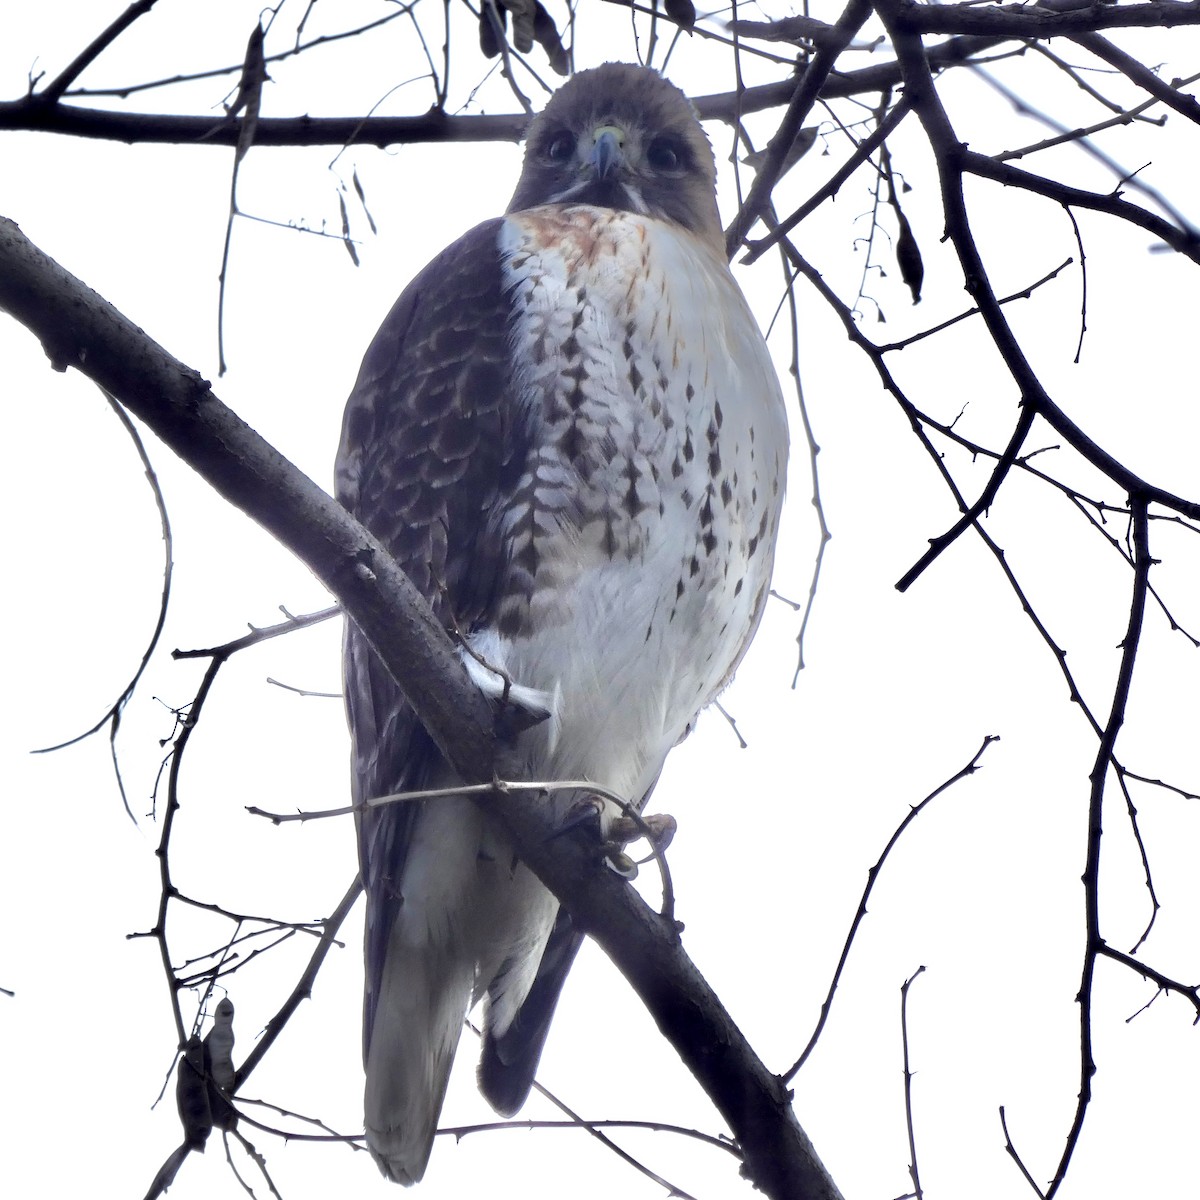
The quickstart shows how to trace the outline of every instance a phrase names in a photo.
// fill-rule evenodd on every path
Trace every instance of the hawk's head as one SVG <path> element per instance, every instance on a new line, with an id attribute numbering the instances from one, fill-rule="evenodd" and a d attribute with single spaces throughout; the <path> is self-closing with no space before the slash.
<path id="1" fill-rule="evenodd" d="M 523 172 L 508 210 L 514 212 L 549 203 L 588 204 L 643 214 L 682 225 L 717 248 L 724 244 L 715 198 L 715 166 L 711 147 L 685 95 L 654 70 L 631 64 L 612 63 L 579 73 L 557 91 L 528 128 Z"/>

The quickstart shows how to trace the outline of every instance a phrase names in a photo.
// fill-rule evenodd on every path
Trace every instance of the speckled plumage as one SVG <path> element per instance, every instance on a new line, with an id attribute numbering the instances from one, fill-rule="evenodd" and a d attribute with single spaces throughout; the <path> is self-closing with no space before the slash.
<path id="1" fill-rule="evenodd" d="M 445 251 L 405 290 L 368 352 L 347 409 L 337 471 L 339 498 L 383 540 L 439 614 L 476 652 L 464 660 L 485 691 L 498 692 L 507 676 L 523 706 L 547 716 L 506 744 L 498 768 L 507 778 L 585 778 L 643 804 L 669 751 L 728 680 L 756 627 L 768 589 L 786 466 L 786 425 L 778 382 L 760 334 L 722 255 L 711 152 L 682 95 L 653 72 L 612 64 L 580 75 L 557 94 L 530 130 L 523 177 L 507 216 L 478 226 Z M 580 940 L 566 913 L 519 860 L 503 831 L 467 798 L 373 809 L 360 823 L 360 854 L 368 899 L 364 1044 L 368 1141 L 385 1174 L 407 1184 L 422 1177 L 464 1015 L 475 998 L 488 997 L 480 1087 L 500 1111 L 513 1112 L 526 1096 L 560 988 Z M 346 639 L 346 695 L 354 742 L 356 799 L 456 782 L 367 644 L 352 626 Z M 579 797 L 559 793 L 547 800 L 560 812 Z M 566 130 L 574 161 L 559 161 Z"/>

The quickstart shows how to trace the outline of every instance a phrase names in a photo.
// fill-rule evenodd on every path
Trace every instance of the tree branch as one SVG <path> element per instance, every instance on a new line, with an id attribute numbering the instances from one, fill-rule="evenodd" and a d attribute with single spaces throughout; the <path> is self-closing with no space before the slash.
<path id="1" fill-rule="evenodd" d="M 254 140 L 256 146 L 370 145 L 382 148 L 397 144 L 521 141 L 528 119 L 524 114 L 448 114 L 436 107 L 419 116 L 351 117 L 302 117 L 258 118 Z M 12 101 L 0 101 L 0 130 L 24 130 L 133 143 L 238 145 L 242 121 L 199 115 L 137 113 L 64 104 L 43 92 Z M 693 98 L 693 103 L 701 119 L 735 122 L 745 115 L 787 105 L 797 88 L 794 77 L 780 82 Z M 900 83 L 901 68 L 894 60 L 854 71 L 840 72 L 825 79 L 818 93 L 827 100 L 883 91 Z M 1005 40 L 999 37 L 953 38 L 928 49 L 929 62 L 934 72 L 960 64 Z"/>
<path id="2" fill-rule="evenodd" d="M 766 150 L 766 157 L 756 174 L 753 186 L 726 233 L 726 256 L 732 259 L 749 231 L 769 204 L 772 192 L 784 169 L 785 159 L 799 132 L 804 118 L 816 101 L 822 85 L 832 70 L 839 56 L 871 13 L 869 0 L 850 0 L 829 36 L 797 81 L 779 125 Z"/>
<path id="3" fill-rule="evenodd" d="M 83 71 L 137 20 L 154 6 L 157 0 L 135 0 L 125 12 L 107 27 L 49 84 L 37 96 L 42 103 L 56 103 Z"/>
<path id="4" fill-rule="evenodd" d="M 1200 24 L 1200 1 L 1154 0 L 1150 3 L 1111 5 L 1085 2 L 1069 6 L 1060 0 L 1045 0 L 1040 4 L 982 5 L 972 3 L 925 5 L 906 0 L 894 8 L 897 29 L 916 34 L 1000 35 L 1009 38 L 1046 38 L 1112 28 L 1168 28 Z"/>
<path id="5" fill-rule="evenodd" d="M 523 115 L 449 115 L 435 109 L 419 116 L 359 117 L 307 117 L 260 118 L 255 126 L 255 146 L 373 145 L 381 148 L 400 143 L 520 141 L 528 119 Z M 0 129 L 16 129 L 136 143 L 238 145 L 243 120 L 190 115 L 152 114 L 88 108 L 60 103 L 46 105 L 37 95 L 20 100 L 0 102 Z"/>
<path id="6" fill-rule="evenodd" d="M 1183 81 L 1177 80 L 1167 83 L 1151 70 L 1095 32 L 1080 33 L 1073 39 L 1077 44 L 1119 71 L 1138 87 L 1193 122 L 1200 123 L 1200 104 L 1195 97 L 1179 90 Z"/>
<path id="7" fill-rule="evenodd" d="M 490 706 L 471 684 L 451 642 L 419 594 L 373 536 L 217 399 L 208 384 L 25 238 L 13 221 L 0 218 L 0 306 L 38 335 L 55 370 L 74 366 L 112 393 L 223 495 L 287 546 L 330 588 L 376 649 L 444 755 L 467 780 L 491 779 L 494 741 Z M 786 1085 L 765 1067 L 682 948 L 676 926 L 656 914 L 626 882 L 600 864 L 595 848 L 558 836 L 535 807 L 510 794 L 484 801 L 508 823 L 528 864 L 569 909 L 580 928 L 595 938 L 636 990 L 662 1031 L 728 1122 L 744 1158 L 746 1176 L 766 1194 L 779 1200 L 838 1200 L 840 1193 L 795 1117 Z"/>

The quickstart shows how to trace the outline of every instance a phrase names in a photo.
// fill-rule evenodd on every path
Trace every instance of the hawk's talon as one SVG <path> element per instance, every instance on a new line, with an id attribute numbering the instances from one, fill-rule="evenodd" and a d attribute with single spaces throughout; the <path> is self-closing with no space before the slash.
<path id="1" fill-rule="evenodd" d="M 643 836 L 639 823 L 631 817 L 622 816 L 614 819 L 609 828 L 609 833 L 613 842 L 622 845 L 632 842 Z"/>
<path id="2" fill-rule="evenodd" d="M 583 831 L 597 841 L 603 841 L 601 819 L 605 805 L 603 799 L 593 794 L 584 796 L 573 804 L 563 823 L 551 837 L 555 838 Z"/>
<path id="3" fill-rule="evenodd" d="M 657 852 L 665 850 L 670 844 L 677 830 L 677 821 L 670 814 L 651 814 L 640 819 L 624 816 L 614 819 L 609 829 L 609 837 L 615 843 L 623 846 L 645 837 Z"/>
<path id="4" fill-rule="evenodd" d="M 649 835 L 654 846 L 660 847 L 670 841 L 676 826 L 674 818 L 667 816 L 654 816 L 643 822 L 630 817 L 617 817 L 610 823 L 607 838 L 603 832 L 603 817 L 607 804 L 601 796 L 584 793 L 572 806 L 563 823 L 552 836 L 556 837 L 579 834 L 599 843 L 602 858 L 606 866 L 627 881 L 637 878 L 640 864 L 623 851 L 625 844 Z"/>
<path id="5" fill-rule="evenodd" d="M 604 859 L 606 866 L 627 881 L 631 881 L 637 877 L 639 869 L 637 863 L 617 847 L 610 846 L 605 852 Z"/>

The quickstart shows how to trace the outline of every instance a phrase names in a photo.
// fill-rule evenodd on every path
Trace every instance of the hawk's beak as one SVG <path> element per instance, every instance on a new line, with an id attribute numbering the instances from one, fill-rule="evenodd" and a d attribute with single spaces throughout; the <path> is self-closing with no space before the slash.
<path id="1" fill-rule="evenodd" d="M 596 128 L 593 134 L 594 144 L 586 162 L 592 167 L 597 179 L 607 179 L 624 161 L 623 147 L 625 140 L 625 131 L 614 125 L 603 125 Z"/>

